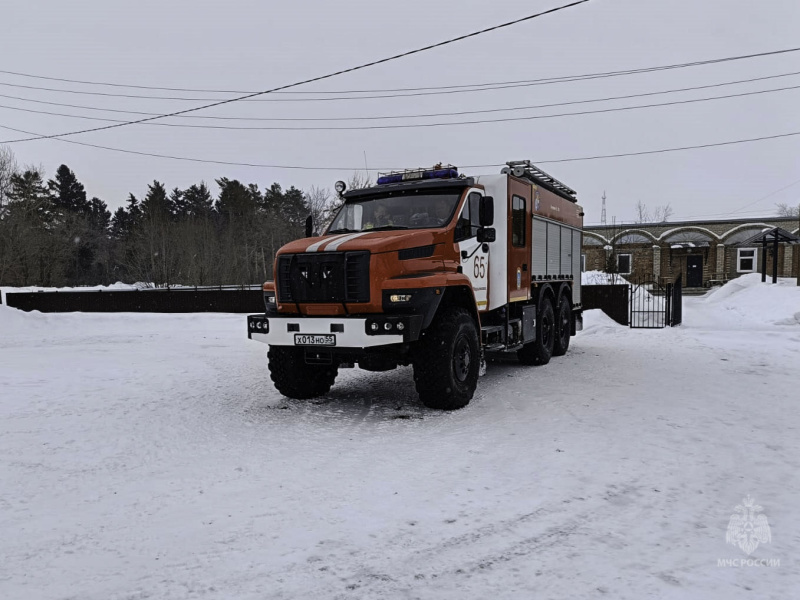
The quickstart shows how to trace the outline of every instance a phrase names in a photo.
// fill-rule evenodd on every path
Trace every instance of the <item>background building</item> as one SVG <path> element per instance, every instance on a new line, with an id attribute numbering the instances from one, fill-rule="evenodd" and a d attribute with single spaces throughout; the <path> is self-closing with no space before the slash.
<path id="1" fill-rule="evenodd" d="M 684 286 L 690 288 L 708 287 L 748 273 L 761 272 L 761 247 L 739 247 L 741 242 L 766 229 L 777 227 L 798 234 L 798 218 L 739 219 L 585 226 L 582 251 L 582 270 L 604 270 L 610 261 L 618 273 L 635 278 L 673 279 L 681 273 Z M 800 265 L 800 247 L 780 243 L 778 251 L 778 276 L 783 277 L 797 276 Z M 767 274 L 771 273 L 774 258 L 770 248 L 767 258 Z"/>

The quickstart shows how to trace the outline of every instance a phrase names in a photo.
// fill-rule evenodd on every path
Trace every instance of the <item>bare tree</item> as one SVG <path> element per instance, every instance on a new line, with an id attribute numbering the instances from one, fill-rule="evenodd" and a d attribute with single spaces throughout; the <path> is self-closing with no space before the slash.
<path id="1" fill-rule="evenodd" d="M 365 172 L 355 171 L 350 178 L 348 182 L 348 189 L 354 190 L 357 189 L 361 189 L 373 186 L 373 182 L 370 174 L 366 170 Z"/>
<path id="2" fill-rule="evenodd" d="M 338 198 L 334 198 L 329 189 L 313 186 L 305 193 L 305 197 L 314 225 L 314 235 L 320 235 L 325 229 L 332 219 L 339 205 Z"/>
<path id="3" fill-rule="evenodd" d="M 776 203 L 777 216 L 781 217 L 792 218 L 798 217 L 800 214 L 800 206 L 792 206 L 785 203 Z"/>
<path id="4" fill-rule="evenodd" d="M 651 211 L 641 200 L 637 202 L 636 209 L 636 214 L 634 222 L 638 224 L 651 223 L 659 223 L 666 222 L 674 214 L 670 204 L 657 206 Z"/>
<path id="5" fill-rule="evenodd" d="M 11 190 L 11 179 L 19 170 L 13 151 L 6 146 L 0 146 L 0 216 L 2 213 L 3 207 L 6 206 L 9 200 L 9 194 Z"/>

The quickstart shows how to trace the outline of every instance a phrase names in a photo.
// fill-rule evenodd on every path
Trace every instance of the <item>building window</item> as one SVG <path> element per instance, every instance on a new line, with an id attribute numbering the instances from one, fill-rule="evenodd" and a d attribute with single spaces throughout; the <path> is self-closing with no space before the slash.
<path id="1" fill-rule="evenodd" d="M 738 248 L 737 265 L 737 272 L 742 273 L 748 273 L 755 272 L 756 268 L 757 249 L 753 248 Z"/>
<path id="2" fill-rule="evenodd" d="M 514 195 L 512 198 L 512 225 L 511 229 L 512 237 L 512 245 L 516 247 L 525 247 L 526 228 L 525 224 L 526 220 L 526 202 L 524 198 Z"/>
<path id="3" fill-rule="evenodd" d="M 617 269 L 619 274 L 626 275 L 631 273 L 631 260 L 632 254 L 617 254 Z"/>
<path id="4" fill-rule="evenodd" d="M 586 270 L 586 256 L 585 254 L 581 254 L 581 259 L 580 268 L 581 272 L 585 272 Z"/>

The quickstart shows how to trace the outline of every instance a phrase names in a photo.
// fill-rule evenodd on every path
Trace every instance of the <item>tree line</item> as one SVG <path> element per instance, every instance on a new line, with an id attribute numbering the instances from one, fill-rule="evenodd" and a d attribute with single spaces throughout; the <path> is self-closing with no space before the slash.
<path id="1" fill-rule="evenodd" d="M 18 168 L 12 152 L 0 147 L 0 286 L 70 286 L 142 282 L 159 286 L 178 285 L 249 285 L 272 278 L 274 254 L 282 245 L 304 235 L 306 217 L 311 215 L 318 232 L 330 221 L 338 204 L 329 190 L 314 187 L 304 192 L 292 186 L 286 189 L 276 182 L 262 191 L 257 185 L 223 177 L 215 180 L 220 192 L 215 196 L 203 181 L 184 189 L 169 189 L 160 181 L 153 181 L 141 197 L 130 193 L 125 204 L 112 213 L 103 199 L 89 198 L 82 183 L 68 166 L 62 164 L 49 180 L 41 167 Z M 365 177 L 354 176 L 351 182 L 360 187 L 370 184 Z"/>

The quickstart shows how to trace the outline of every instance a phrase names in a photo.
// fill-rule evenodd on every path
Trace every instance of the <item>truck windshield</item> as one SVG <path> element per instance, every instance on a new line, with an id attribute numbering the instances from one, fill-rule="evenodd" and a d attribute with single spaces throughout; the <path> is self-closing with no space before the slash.
<path id="1" fill-rule="evenodd" d="M 414 193 L 410 189 L 407 193 L 395 192 L 387 196 L 378 196 L 348 201 L 343 206 L 328 229 L 328 233 L 337 233 L 358 232 L 374 230 L 439 228 L 448 224 L 452 218 L 460 198 L 460 194 L 449 191 L 445 193 L 438 193 L 431 191 L 423 193 Z"/>

